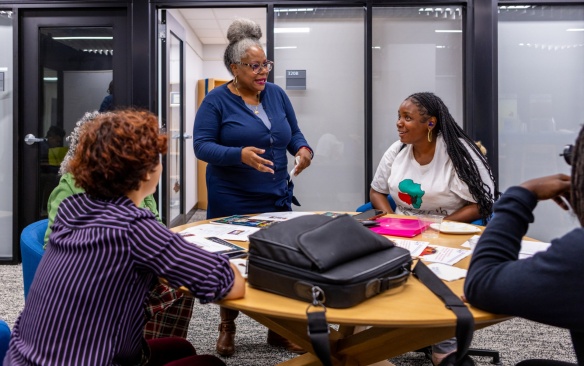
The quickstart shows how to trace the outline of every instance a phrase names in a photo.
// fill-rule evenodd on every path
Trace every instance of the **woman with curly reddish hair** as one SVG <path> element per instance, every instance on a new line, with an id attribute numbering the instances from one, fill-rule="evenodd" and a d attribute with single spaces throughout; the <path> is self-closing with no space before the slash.
<path id="1" fill-rule="evenodd" d="M 220 359 L 210 355 L 197 355 L 191 344 L 183 338 L 164 338 L 145 341 L 142 333 L 145 321 L 143 307 L 149 289 L 162 276 L 174 287 L 184 286 L 202 303 L 244 296 L 244 280 L 236 268 L 231 266 L 227 257 L 206 252 L 190 244 L 158 223 L 151 211 L 137 207 L 145 197 L 154 192 L 162 170 L 159 156 L 167 150 L 167 137 L 159 134 L 157 118 L 151 112 L 128 110 L 99 116 L 84 130 L 69 168 L 77 183 L 86 192 L 68 197 L 60 204 L 48 245 L 29 291 L 25 307 L 15 325 L 5 365 L 167 365 L 225 365 Z"/>
<path id="2" fill-rule="evenodd" d="M 187 338 L 189 325 L 195 300 L 189 295 L 180 290 L 172 288 L 163 283 L 159 282 L 152 287 L 145 304 L 144 312 L 147 320 L 144 329 L 144 338 L 148 340 L 153 338 L 176 337 Z M 59 169 L 60 178 L 57 187 L 51 192 L 47 204 L 48 225 L 45 233 L 43 250 L 45 249 L 52 231 L 52 226 L 58 211 L 60 203 L 66 198 L 75 194 L 84 193 L 83 189 L 76 185 L 75 178 L 70 171 L 69 164 L 75 154 L 80 137 L 87 126 L 91 124 L 100 113 L 95 111 L 86 112 L 66 139 L 70 145 Z M 158 213 L 157 205 L 153 195 L 148 195 L 139 207 L 150 210 L 159 222 L 163 224 Z"/>

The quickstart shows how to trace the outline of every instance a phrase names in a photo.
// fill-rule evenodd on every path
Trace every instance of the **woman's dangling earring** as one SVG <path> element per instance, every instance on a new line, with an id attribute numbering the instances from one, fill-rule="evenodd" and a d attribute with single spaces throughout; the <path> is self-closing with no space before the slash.
<path id="1" fill-rule="evenodd" d="M 432 142 L 432 130 L 430 129 L 428 129 L 428 134 L 427 136 L 428 142 Z"/>
<path id="2" fill-rule="evenodd" d="M 235 76 L 234 79 L 234 85 L 237 85 L 238 83 L 237 76 Z"/>

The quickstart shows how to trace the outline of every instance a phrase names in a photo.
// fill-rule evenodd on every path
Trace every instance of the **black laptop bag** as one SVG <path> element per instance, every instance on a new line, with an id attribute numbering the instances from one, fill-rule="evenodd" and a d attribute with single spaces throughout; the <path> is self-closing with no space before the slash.
<path id="1" fill-rule="evenodd" d="M 369 230 L 349 215 L 341 215 L 334 218 L 322 215 L 307 215 L 274 224 L 249 236 L 248 282 L 250 286 L 284 296 L 313 303 L 314 299 L 314 289 L 318 288 L 323 306 L 334 308 L 348 308 L 389 289 L 405 284 L 410 274 L 412 259 L 408 250 L 395 246 L 392 241 Z"/>

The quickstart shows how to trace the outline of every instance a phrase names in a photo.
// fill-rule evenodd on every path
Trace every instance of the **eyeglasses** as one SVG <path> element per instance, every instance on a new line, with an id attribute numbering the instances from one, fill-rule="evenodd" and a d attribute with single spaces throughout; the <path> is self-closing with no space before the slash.
<path id="1" fill-rule="evenodd" d="M 572 165 L 572 155 L 574 147 L 574 145 L 570 144 L 564 147 L 563 151 L 564 152 L 559 155 L 564 157 L 565 161 L 568 165 Z"/>
<path id="2" fill-rule="evenodd" d="M 252 71 L 256 74 L 259 74 L 264 67 L 269 73 L 272 70 L 274 62 L 272 61 L 267 61 L 262 64 L 256 63 L 252 64 L 240 62 L 235 63 L 238 64 L 243 65 L 251 67 Z"/>

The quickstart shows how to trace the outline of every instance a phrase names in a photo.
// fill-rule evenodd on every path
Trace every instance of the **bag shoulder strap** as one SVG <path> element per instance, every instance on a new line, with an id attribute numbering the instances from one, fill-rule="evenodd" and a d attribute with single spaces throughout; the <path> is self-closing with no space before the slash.
<path id="1" fill-rule="evenodd" d="M 332 366 L 329 338 L 329 327 L 326 319 L 326 315 L 324 311 L 320 311 L 316 312 L 307 312 L 308 326 L 308 334 L 311 340 L 312 346 L 317 356 L 324 366 Z"/>
<path id="2" fill-rule="evenodd" d="M 444 302 L 447 308 L 453 311 L 457 318 L 456 330 L 457 346 L 457 352 L 456 365 L 460 364 L 465 356 L 472 341 L 474 329 L 474 319 L 469 309 L 456 294 L 454 294 L 450 288 L 444 284 L 442 280 L 438 277 L 419 259 L 412 272 L 415 277 L 417 278 L 437 296 Z"/>

